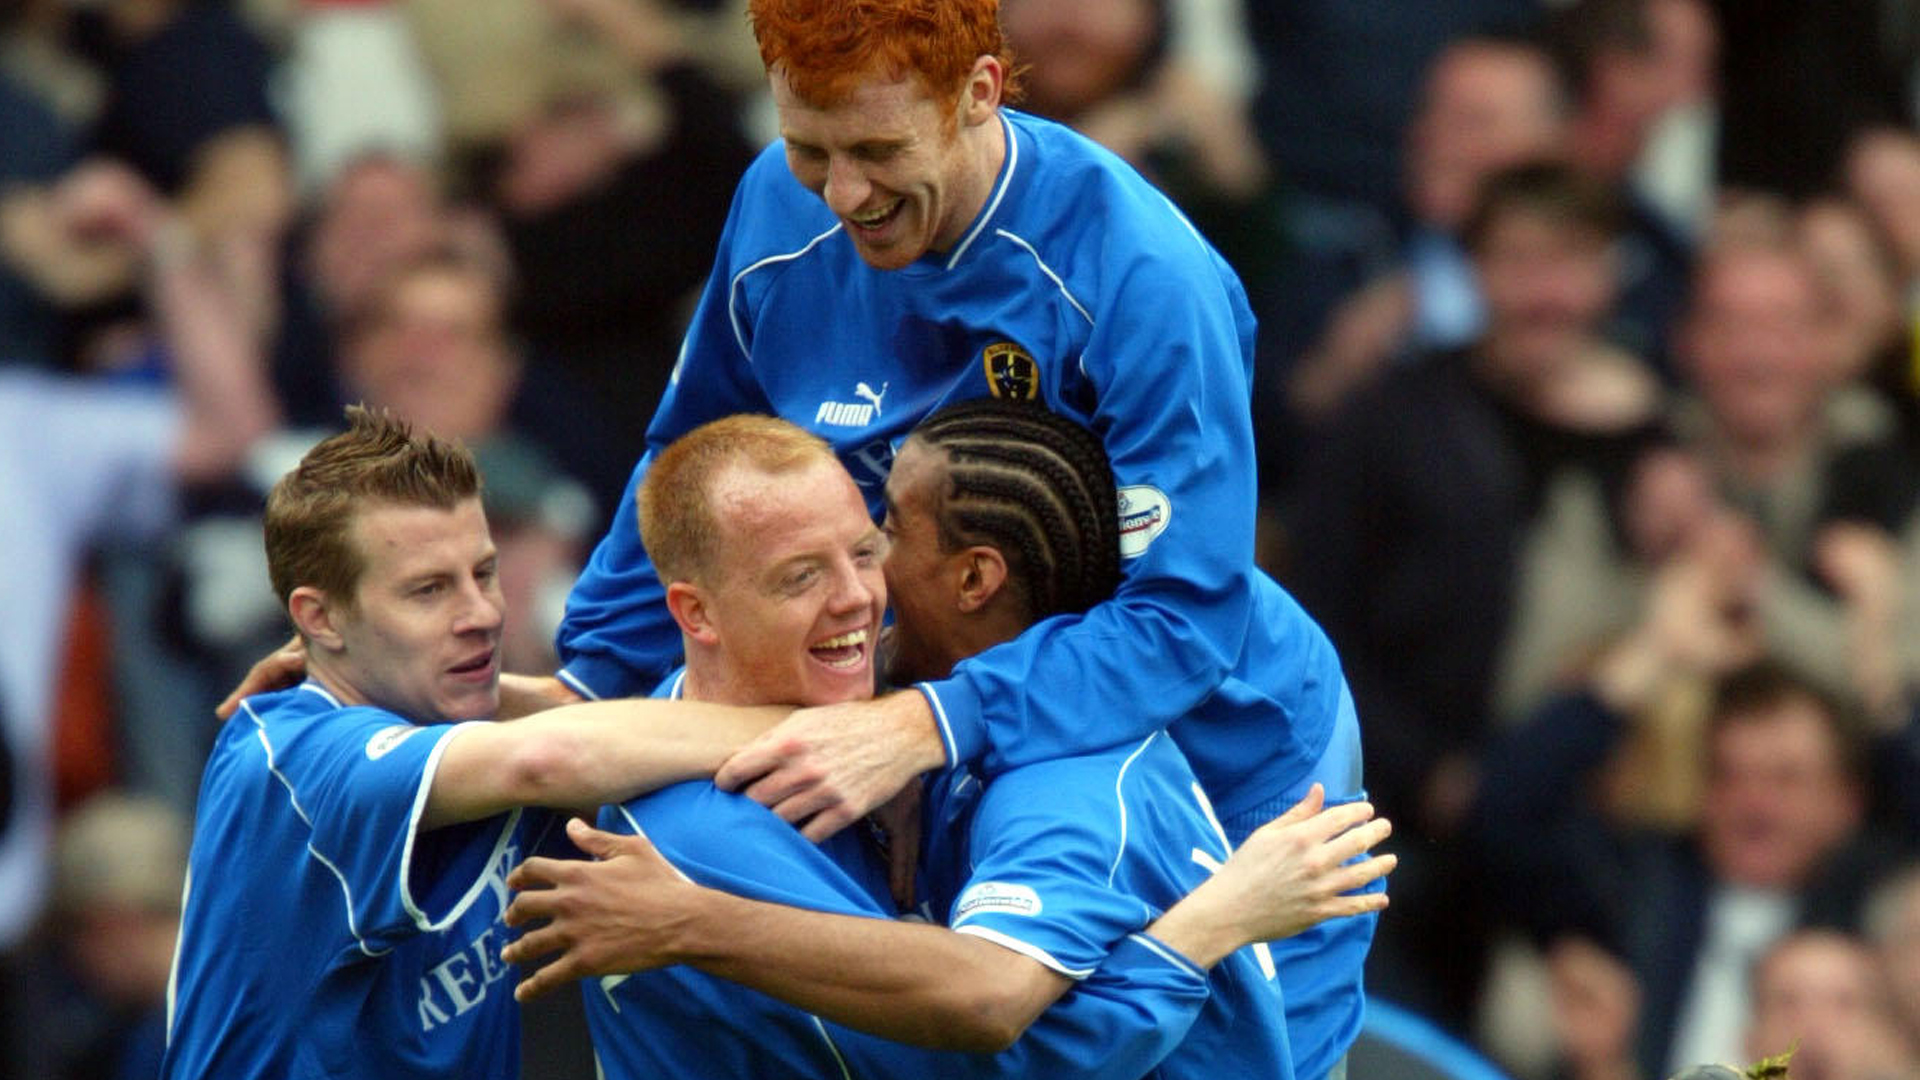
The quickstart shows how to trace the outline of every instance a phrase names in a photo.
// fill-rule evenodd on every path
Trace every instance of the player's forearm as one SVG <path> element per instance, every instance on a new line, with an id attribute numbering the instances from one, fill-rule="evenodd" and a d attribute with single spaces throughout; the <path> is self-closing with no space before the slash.
<path id="1" fill-rule="evenodd" d="M 1235 950 L 1253 942 L 1232 922 L 1232 910 L 1222 910 L 1203 884 L 1148 926 L 1147 932 L 1202 969 L 1209 969 Z"/>
<path id="2" fill-rule="evenodd" d="M 830 914 L 748 900 L 704 888 L 697 895 L 697 913 L 684 921 L 673 959 L 764 993 L 839 1024 L 907 1044 L 943 1050 L 993 1052 L 1006 1048 L 1069 987 L 1069 980 L 1008 949 L 937 926 Z"/>
<path id="3" fill-rule="evenodd" d="M 585 807 L 620 801 L 678 782 L 709 776 L 740 746 L 788 715 L 786 707 L 743 708 L 659 699 L 623 699 L 567 705 L 508 723 L 478 724 L 464 731 L 450 743 L 435 774 L 422 827 L 429 828 L 486 817 L 517 806 Z"/>

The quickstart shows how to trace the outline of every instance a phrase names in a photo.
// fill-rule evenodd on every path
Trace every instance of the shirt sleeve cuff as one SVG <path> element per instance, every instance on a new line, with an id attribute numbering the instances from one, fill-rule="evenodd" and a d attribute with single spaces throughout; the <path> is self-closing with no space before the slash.
<path id="1" fill-rule="evenodd" d="M 1139 949 L 1151 954 L 1167 964 L 1204 984 L 1207 978 L 1207 972 L 1171 946 L 1145 931 L 1140 931 L 1128 935 L 1113 951 L 1112 956 L 1119 956 L 1124 951 Z"/>
<path id="2" fill-rule="evenodd" d="M 977 760 L 989 749 L 985 740 L 978 696 L 971 685 L 957 678 L 949 678 L 944 680 L 915 684 L 928 703 L 948 756 L 948 767 L 953 768 Z"/>

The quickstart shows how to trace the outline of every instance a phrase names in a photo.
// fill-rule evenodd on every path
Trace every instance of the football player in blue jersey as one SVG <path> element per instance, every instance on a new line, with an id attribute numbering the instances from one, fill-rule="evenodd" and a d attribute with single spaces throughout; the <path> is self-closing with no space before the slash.
<path id="1" fill-rule="evenodd" d="M 221 732 L 204 774 L 168 1001 L 165 1077 L 507 1078 L 518 1074 L 518 1018 L 501 959 L 509 868 L 541 845 L 558 818 L 520 806 L 589 806 L 716 768 L 730 748 L 782 715 L 636 702 L 573 706 L 510 724 L 478 723 L 496 712 L 502 604 L 476 467 L 464 449 L 412 433 L 397 421 L 356 408 L 348 410 L 349 430 L 317 445 L 270 493 L 264 525 L 270 575 L 306 646 L 307 680 L 294 688 L 247 698 Z"/>
<path id="2" fill-rule="evenodd" d="M 720 777 L 820 839 L 856 820 L 927 770 L 972 763 L 990 776 L 1012 766 L 1081 753 L 1118 738 L 1167 730 L 1190 759 L 1232 839 L 1240 839 L 1321 783 L 1331 801 L 1362 798 L 1358 725 L 1333 646 L 1301 608 L 1254 565 L 1253 315 L 1234 272 L 1162 194 L 1117 157 L 1064 127 L 1006 107 L 1016 70 L 1002 40 L 995 0 L 752 0 L 750 16 L 770 81 L 782 133 L 741 179 L 712 270 L 647 440 L 654 453 L 703 422 L 744 411 L 781 415 L 830 441 L 876 511 L 899 440 L 942 404 L 989 396 L 1036 401 L 1099 432 L 1121 487 L 1123 578 L 1113 597 L 1078 615 L 1050 619 L 908 691 L 808 710 L 732 760 Z M 572 593 L 558 639 L 564 684 L 587 698 L 646 693 L 678 660 L 682 643 L 627 498 Z M 1331 1073 L 1361 1022 L 1361 969 L 1373 922 L 1330 923 L 1279 946 L 1296 1049 L 1311 1080 Z"/>
<path id="3" fill-rule="evenodd" d="M 607 833 L 578 833 L 589 849 L 615 857 L 594 865 L 534 859 L 514 873 L 514 885 L 558 886 L 520 896 L 508 921 L 555 917 L 507 952 L 517 960 L 566 944 L 563 958 L 528 977 L 528 995 L 579 974 L 609 974 L 586 990 L 598 1057 L 607 1076 L 841 1074 L 1164 1076 L 1294 1076 L 1273 968 L 1258 942 L 1340 914 L 1378 910 L 1381 894 L 1337 895 L 1384 873 L 1392 859 L 1341 867 L 1385 834 L 1384 821 L 1347 833 L 1368 811 L 1352 805 L 1268 831 L 1222 886 L 1178 903 L 1230 857 L 1227 841 L 1183 756 L 1158 733 L 1104 751 L 1009 769 L 983 786 L 973 770 L 954 769 L 927 780 L 923 915 L 956 929 L 845 919 L 889 914 L 889 882 L 858 834 L 839 833 L 816 848 L 759 805 L 702 783 L 684 784 L 603 812 L 606 828 L 647 835 L 681 876 Z M 667 600 L 686 640 L 687 671 L 667 684 L 670 695 L 736 702 L 854 700 L 870 694 L 880 602 L 879 540 L 855 487 L 823 442 L 770 417 L 735 417 L 701 426 L 661 453 L 638 495 L 644 540 L 668 579 Z M 897 601 L 899 660 L 916 676 L 939 677 L 959 658 L 1013 637 L 1038 619 L 1083 610 L 1111 592 L 1119 577 L 1119 523 L 1111 474 L 1097 438 L 1075 423 L 1033 406 L 981 401 L 939 413 L 908 441 L 889 487 L 889 525 L 897 543 L 885 570 Z M 928 1047 L 1004 1051 L 994 1058 L 930 1055 L 863 1037 L 840 1024 Z M 811 1015 L 684 967 L 649 970 L 678 960 L 805 1007 Z M 1312 884 L 1275 869 L 1310 851 L 1321 856 Z M 920 846 L 920 826 L 895 822 L 898 841 Z M 1248 897 L 1249 864 L 1268 875 Z M 1223 888 L 1236 899 L 1207 907 Z M 1191 936 L 1203 924 L 1215 944 Z"/>

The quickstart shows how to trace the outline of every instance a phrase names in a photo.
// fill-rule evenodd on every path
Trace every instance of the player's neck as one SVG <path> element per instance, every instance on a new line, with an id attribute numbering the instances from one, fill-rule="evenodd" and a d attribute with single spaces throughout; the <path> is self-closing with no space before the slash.
<path id="1" fill-rule="evenodd" d="M 968 179 L 949 224 L 934 246 L 937 251 L 950 252 L 967 233 L 986 206 L 999 178 L 1007 156 L 1007 133 L 1005 123 L 997 109 L 990 119 L 975 127 L 962 129 L 958 135 L 967 167 L 964 176 Z"/>

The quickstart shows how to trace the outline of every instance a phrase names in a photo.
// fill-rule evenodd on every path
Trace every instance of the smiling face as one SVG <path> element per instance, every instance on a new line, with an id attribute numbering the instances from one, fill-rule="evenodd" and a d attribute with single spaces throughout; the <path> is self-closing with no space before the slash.
<path id="1" fill-rule="evenodd" d="M 874 691 L 874 651 L 887 598 L 881 569 L 885 544 L 851 478 L 837 461 L 825 457 L 777 474 L 742 465 L 715 476 L 711 498 L 719 541 L 713 568 L 702 584 L 677 583 L 671 588 L 695 590 L 700 613 L 689 633 L 689 697 L 726 703 L 819 705 L 867 698 Z"/>
<path id="2" fill-rule="evenodd" d="M 495 570 L 495 551 L 479 499 L 465 499 L 450 510 L 376 502 L 356 511 L 348 534 L 362 567 L 349 604 L 330 603 L 327 613 L 339 647 L 314 649 L 314 672 L 348 703 L 376 705 L 424 723 L 491 717 L 498 706 L 498 648 L 505 610 Z"/>
<path id="3" fill-rule="evenodd" d="M 798 97 L 778 70 L 770 78 L 790 170 L 800 183 L 821 197 L 841 222 L 862 259 L 879 270 L 902 269 L 929 252 L 953 248 L 986 200 L 1000 163 L 1002 132 L 994 121 L 1001 83 L 997 61 L 983 56 L 950 112 L 915 78 L 869 77 L 839 103 L 824 107 Z"/>

